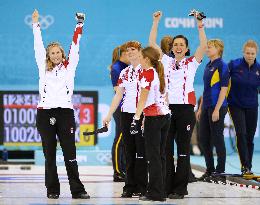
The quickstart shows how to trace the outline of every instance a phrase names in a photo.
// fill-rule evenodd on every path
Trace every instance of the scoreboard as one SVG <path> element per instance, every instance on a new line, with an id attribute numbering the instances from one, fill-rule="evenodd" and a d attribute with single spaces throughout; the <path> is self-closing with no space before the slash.
<path id="1" fill-rule="evenodd" d="M 7 147 L 12 146 L 37 146 L 41 146 L 41 138 L 37 130 L 36 125 L 37 103 L 38 105 L 39 96 L 38 91 L 0 91 L 0 145 L 2 144 Z M 88 131 L 94 131 L 97 127 L 97 117 L 98 95 L 98 91 L 75 91 L 73 95 L 72 100 L 74 108 L 74 112 L 76 124 L 75 140 L 77 146 L 91 146 L 97 144 L 97 135 L 87 136 L 83 136 L 83 132 Z"/>

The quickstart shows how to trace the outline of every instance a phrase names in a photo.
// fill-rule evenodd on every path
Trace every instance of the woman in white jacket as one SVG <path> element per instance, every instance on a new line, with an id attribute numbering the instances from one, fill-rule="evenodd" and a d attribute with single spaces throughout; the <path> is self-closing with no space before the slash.
<path id="1" fill-rule="evenodd" d="M 41 136 L 44 156 L 45 156 L 45 185 L 47 189 L 47 197 L 53 199 L 59 198 L 60 192 L 60 185 L 57 172 L 56 159 L 56 150 L 57 142 L 56 135 L 57 135 L 63 152 L 65 164 L 69 181 L 72 198 L 86 199 L 90 198 L 79 178 L 78 167 L 76 159 L 75 134 L 75 122 L 72 102 L 72 98 L 74 86 L 74 80 L 75 72 L 79 59 L 79 41 L 81 37 L 85 15 L 81 13 L 77 13 L 77 24 L 75 29 L 71 46 L 68 58 L 66 58 L 63 48 L 56 42 L 49 44 L 45 50 L 41 34 L 40 25 L 38 21 L 39 17 L 39 13 L 36 9 L 32 14 L 34 41 L 34 46 L 36 62 L 39 70 L 39 91 L 40 97 L 37 109 L 37 117 L 36 122 L 37 128 Z"/>
<path id="2" fill-rule="evenodd" d="M 157 32 L 159 23 L 162 14 L 160 11 L 153 13 L 153 22 L 150 34 L 149 41 L 150 46 L 158 49 L 161 54 L 164 67 L 165 78 L 168 94 L 169 107 L 172 114 L 171 119 L 171 123 L 167 139 L 166 148 L 166 193 L 169 198 L 174 199 L 182 199 L 188 194 L 187 187 L 189 179 L 190 167 L 190 141 L 195 121 L 194 107 L 196 103 L 196 100 L 194 86 L 194 80 L 196 72 L 202 60 L 207 47 L 207 40 L 202 19 L 206 17 L 202 13 L 194 10 L 190 13 L 195 16 L 195 20 L 197 23 L 199 38 L 200 43 L 196 51 L 193 56 L 187 58 L 185 57 L 190 55 L 190 50 L 188 44 L 188 39 L 182 35 L 178 35 L 174 36 L 171 50 L 174 55 L 174 59 L 162 53 L 161 48 L 156 43 Z M 176 142 L 177 148 L 177 166 L 175 170 L 174 162 L 174 141 Z"/>

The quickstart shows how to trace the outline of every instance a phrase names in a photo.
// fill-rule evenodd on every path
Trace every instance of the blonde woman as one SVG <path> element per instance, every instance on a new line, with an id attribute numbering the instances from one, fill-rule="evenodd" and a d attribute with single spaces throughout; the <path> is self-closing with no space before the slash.
<path id="1" fill-rule="evenodd" d="M 248 40 L 243 47 L 243 57 L 233 60 L 228 64 L 230 72 L 231 82 L 231 87 L 228 98 L 229 108 L 230 112 L 235 128 L 237 139 L 237 146 L 240 159 L 241 163 L 241 170 L 242 174 L 252 174 L 252 161 L 254 149 L 254 136 L 256 131 L 258 115 L 258 88 L 260 85 L 260 65 L 256 58 L 258 51 L 258 46 L 256 42 L 252 40 Z"/>
<path id="2" fill-rule="evenodd" d="M 39 70 L 39 87 L 40 99 L 37 108 L 37 113 L 36 126 L 41 136 L 44 156 L 45 156 L 45 185 L 47 189 L 47 197 L 51 199 L 55 199 L 59 198 L 60 192 L 60 185 L 57 172 L 56 159 L 56 148 L 57 144 L 56 135 L 57 135 L 63 152 L 65 164 L 69 181 L 72 198 L 85 199 L 89 199 L 90 198 L 79 178 L 78 167 L 76 159 L 75 134 L 75 122 L 72 101 L 72 96 L 74 88 L 74 78 L 76 69 L 79 59 L 79 42 L 81 37 L 85 15 L 77 13 L 77 24 L 75 29 L 71 46 L 68 58 L 66 58 L 64 50 L 58 42 L 50 43 L 45 50 L 42 38 L 39 21 L 39 14 L 37 10 L 35 10 L 32 15 L 34 40 L 34 46 L 36 62 Z"/>
<path id="3" fill-rule="evenodd" d="M 111 152 L 112 154 L 112 163 L 114 172 L 113 177 L 113 181 L 116 182 L 124 182 L 125 174 L 125 160 L 123 145 L 122 134 L 122 130 L 120 120 L 121 112 L 121 108 L 122 100 L 120 104 L 117 108 L 113 114 L 113 116 L 115 123 L 115 137 L 113 143 Z M 118 87 L 117 83 L 121 72 L 121 71 L 127 67 L 129 62 L 128 61 L 126 50 L 127 50 L 126 43 L 116 47 L 113 51 L 112 56 L 112 65 L 109 67 L 111 68 L 110 73 L 111 80 L 115 93 Z"/>
<path id="4" fill-rule="evenodd" d="M 199 179 L 204 181 L 208 181 L 212 179 L 218 181 L 225 182 L 225 177 L 216 176 L 215 178 L 212 174 L 225 173 L 226 151 L 223 132 L 224 130 L 224 119 L 227 112 L 227 101 L 226 96 L 228 88 L 229 78 L 229 73 L 227 64 L 222 60 L 224 45 L 222 41 L 218 39 L 210 39 L 208 43 L 207 55 L 210 60 L 206 66 L 204 72 L 203 80 L 204 82 L 204 89 L 202 101 L 198 111 L 197 116 L 200 121 L 200 138 L 206 163 L 206 173 Z M 213 145 L 216 149 L 217 157 L 217 167 L 214 166 L 213 149 Z"/>

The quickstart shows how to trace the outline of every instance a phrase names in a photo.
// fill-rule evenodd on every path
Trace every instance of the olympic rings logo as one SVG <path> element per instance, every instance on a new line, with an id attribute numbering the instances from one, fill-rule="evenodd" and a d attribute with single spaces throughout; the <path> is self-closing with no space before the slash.
<path id="1" fill-rule="evenodd" d="M 42 30 L 43 28 L 43 30 L 46 29 L 54 23 L 54 17 L 52 15 L 48 15 L 44 16 L 40 15 L 39 18 L 39 22 Z M 25 24 L 31 27 L 32 29 L 32 19 L 31 15 L 26 15 L 24 19 Z"/>
<path id="2" fill-rule="evenodd" d="M 103 164 L 111 163 L 112 159 L 111 160 L 112 156 L 111 158 L 111 153 L 107 152 L 100 152 L 102 153 L 98 153 L 96 156 L 96 159 Z"/>

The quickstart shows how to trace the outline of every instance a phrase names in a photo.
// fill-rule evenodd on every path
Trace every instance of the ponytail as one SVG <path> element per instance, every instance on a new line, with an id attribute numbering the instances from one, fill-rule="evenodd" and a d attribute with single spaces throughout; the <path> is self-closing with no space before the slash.
<path id="1" fill-rule="evenodd" d="M 161 43 L 160 46 L 163 53 L 164 54 L 169 55 L 173 46 L 173 37 L 168 35 L 166 36 L 165 36 L 161 39 Z"/>
<path id="2" fill-rule="evenodd" d="M 164 72 L 164 68 L 163 64 L 159 61 L 158 62 L 158 66 L 157 64 L 156 70 L 158 74 L 160 83 L 160 92 L 163 94 L 165 91 L 165 83 Z"/>
<path id="3" fill-rule="evenodd" d="M 163 65 L 160 60 L 160 54 L 157 49 L 156 49 L 152 47 L 147 47 L 142 50 L 142 54 L 144 58 L 147 57 L 150 59 L 150 62 L 152 66 L 153 66 L 158 74 L 160 83 L 160 92 L 163 94 L 165 91 L 165 82 L 164 73 L 164 69 Z"/>
<path id="4" fill-rule="evenodd" d="M 120 60 L 120 56 L 121 57 L 123 52 L 126 52 L 126 44 L 127 43 L 123 44 L 119 46 L 118 46 L 113 50 L 112 57 L 112 62 L 110 66 L 110 70 L 111 69 L 113 64 L 117 61 Z"/>
<path id="5" fill-rule="evenodd" d="M 120 58 L 120 46 L 116 47 L 113 51 L 112 56 L 112 62 L 110 66 L 110 70 L 112 66 L 117 60 L 121 59 Z"/>

